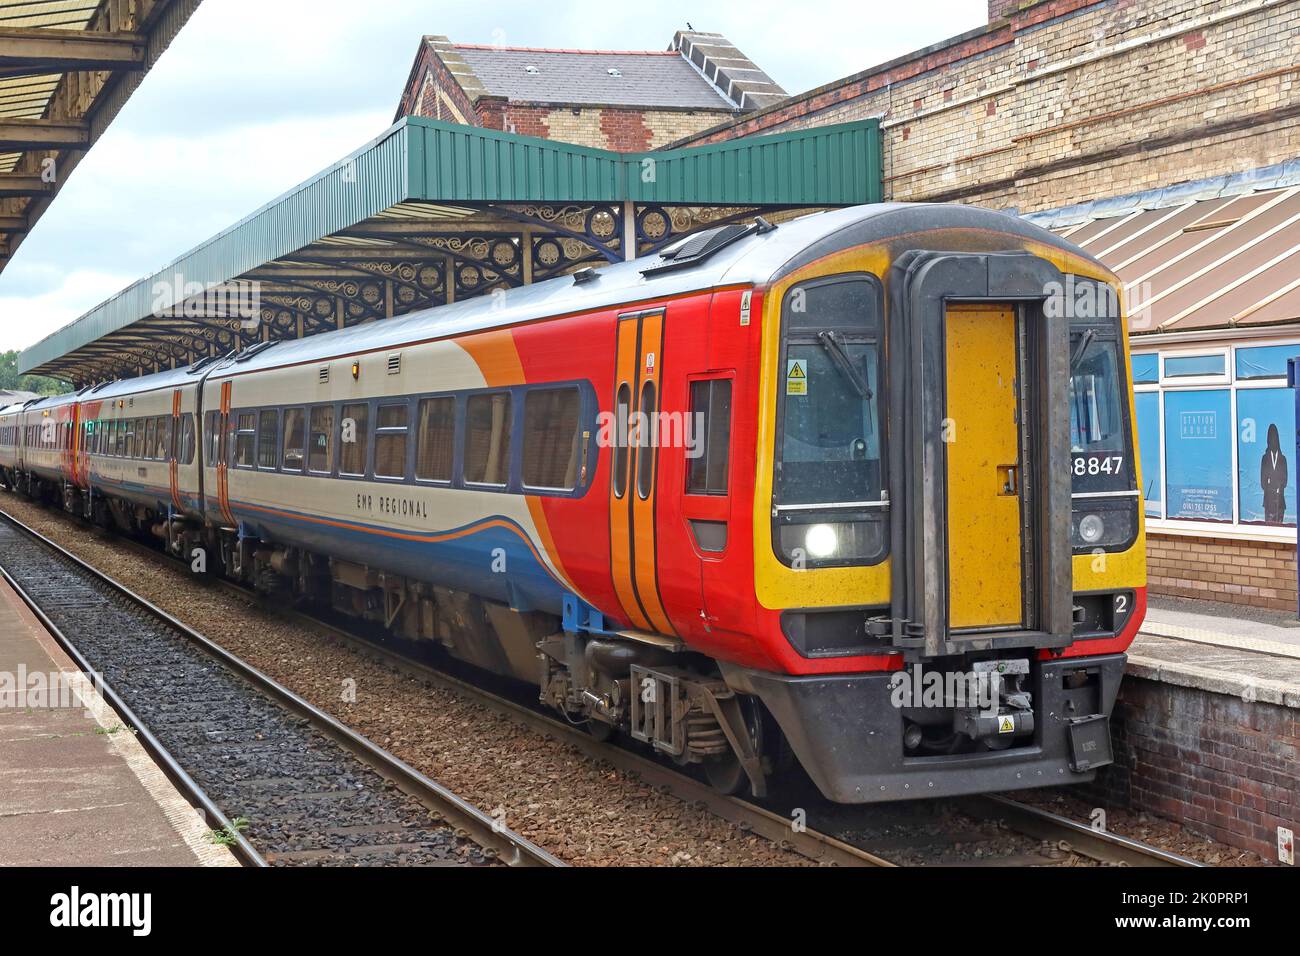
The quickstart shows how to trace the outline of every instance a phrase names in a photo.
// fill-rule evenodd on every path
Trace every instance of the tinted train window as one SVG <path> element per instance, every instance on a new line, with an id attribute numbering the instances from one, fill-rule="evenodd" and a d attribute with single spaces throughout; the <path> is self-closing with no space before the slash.
<path id="1" fill-rule="evenodd" d="M 512 420 L 511 395 L 507 392 L 471 396 L 467 401 L 464 458 L 464 479 L 468 483 L 503 485 L 507 483 L 509 472 L 509 446 Z"/>
<path id="2" fill-rule="evenodd" d="M 254 452 L 256 416 L 252 413 L 243 413 L 238 416 L 235 446 L 234 466 L 252 468 L 254 463 Z"/>
<path id="3" fill-rule="evenodd" d="M 375 459 L 374 473 L 376 477 L 397 478 L 405 478 L 406 473 L 408 405 L 402 404 L 379 406 L 376 420 Z"/>
<path id="4" fill-rule="evenodd" d="M 691 382 L 690 435 L 693 444 L 688 450 L 688 469 L 687 492 L 691 494 L 714 495 L 726 495 L 728 488 L 728 467 L 730 446 L 731 406 L 732 384 L 729 379 Z"/>
<path id="5" fill-rule="evenodd" d="M 157 423 L 155 419 L 151 418 L 145 421 L 143 448 L 142 446 L 140 458 L 151 459 L 155 457 L 154 453 L 156 437 Z"/>
<path id="6" fill-rule="evenodd" d="M 640 498 L 644 500 L 648 499 L 653 488 L 654 468 L 657 451 L 657 392 L 654 382 L 646 381 L 642 387 L 639 411 L 644 417 L 641 430 L 637 463 L 637 491 Z"/>
<path id="7" fill-rule="evenodd" d="M 169 416 L 157 418 L 156 443 L 156 455 L 159 460 L 168 460 L 171 456 L 172 435 L 173 427 L 173 419 Z"/>
<path id="8" fill-rule="evenodd" d="M 525 435 L 523 443 L 523 483 L 529 487 L 570 490 L 576 486 L 581 437 L 579 428 L 580 394 L 576 387 L 554 389 L 540 389 L 529 391 L 525 397 Z"/>
<path id="9" fill-rule="evenodd" d="M 193 413 L 185 413 L 182 424 L 182 435 L 178 459 L 183 465 L 193 465 L 196 448 L 195 419 Z"/>
<path id="10" fill-rule="evenodd" d="M 778 499 L 781 504 L 837 504 L 879 500 L 882 488 L 881 452 L 878 391 L 880 318 L 876 288 L 866 280 L 841 280 L 798 288 L 788 296 L 785 313 L 787 345 L 783 369 L 779 369 L 783 407 L 783 429 L 778 477 Z"/>
<path id="11" fill-rule="evenodd" d="M 340 474 L 352 476 L 364 476 L 366 469 L 369 435 L 369 407 L 363 404 L 344 405 L 342 409 L 340 436 L 341 434 Z"/>
<path id="12" fill-rule="evenodd" d="M 614 494 L 621 499 L 626 492 L 628 477 L 629 442 L 628 435 L 631 395 L 630 386 L 626 383 L 621 383 L 616 398 L 613 473 Z"/>
<path id="13" fill-rule="evenodd" d="M 416 479 L 434 481 L 450 481 L 453 475 L 454 438 L 455 434 L 455 399 L 450 396 L 423 400 L 419 404 L 418 436 L 416 468 Z"/>
<path id="14" fill-rule="evenodd" d="M 274 410 L 263 410 L 259 415 L 257 433 L 257 463 L 259 468 L 274 469 L 276 465 L 278 429 L 278 412 Z"/>
<path id="15" fill-rule="evenodd" d="M 306 413 L 304 409 L 287 409 L 284 414 L 284 425 L 282 466 L 285 471 L 302 472 L 304 460 L 305 417 Z"/>
<path id="16" fill-rule="evenodd" d="M 331 473 L 333 465 L 334 411 L 332 406 L 319 406 L 311 409 L 310 420 L 309 471 L 319 473 Z"/>

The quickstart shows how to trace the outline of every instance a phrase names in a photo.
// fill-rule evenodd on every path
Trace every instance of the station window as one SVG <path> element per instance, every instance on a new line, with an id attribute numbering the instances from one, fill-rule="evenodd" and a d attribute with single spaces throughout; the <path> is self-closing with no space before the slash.
<path id="1" fill-rule="evenodd" d="M 309 470 L 314 473 L 329 474 L 333 468 L 334 414 L 333 406 L 317 406 L 311 409 L 310 419 Z"/>
<path id="2" fill-rule="evenodd" d="M 374 473 L 376 477 L 391 478 L 406 478 L 408 405 L 404 404 L 397 405 L 381 405 L 378 409 L 376 420 L 375 459 Z"/>
<path id="3" fill-rule="evenodd" d="M 257 463 L 259 469 L 274 469 L 276 465 L 279 418 L 278 410 L 262 410 L 258 416 L 257 439 Z"/>
<path id="4" fill-rule="evenodd" d="M 728 466 L 730 446 L 730 429 L 732 382 L 725 379 L 691 382 L 689 430 L 687 493 L 701 495 L 726 495 L 728 488 Z"/>
<path id="5" fill-rule="evenodd" d="M 343 405 L 340 426 L 340 474 L 351 476 L 365 476 L 369 437 L 369 406 L 364 404 Z"/>
<path id="6" fill-rule="evenodd" d="M 303 469 L 305 442 L 305 410 L 300 408 L 286 409 L 284 414 L 283 447 L 281 462 L 283 470 L 300 473 Z"/>
<path id="7" fill-rule="evenodd" d="M 535 488 L 562 490 L 572 490 L 576 485 L 581 442 L 580 421 L 580 393 L 577 387 L 534 389 L 525 395 L 525 440 L 523 451 L 522 476 L 524 485 Z"/>
<path id="8" fill-rule="evenodd" d="M 512 421 L 511 396 L 509 392 L 472 395 L 467 401 L 464 458 L 464 478 L 467 483 L 495 485 L 507 485 L 509 470 L 509 449 Z"/>
<path id="9" fill-rule="evenodd" d="M 235 449 L 234 466 L 241 468 L 252 468 L 254 464 L 254 453 L 256 433 L 256 416 L 253 412 L 238 414 L 237 419 L 237 425 L 235 439 Z"/>
<path id="10" fill-rule="evenodd" d="M 416 479 L 427 481 L 450 481 L 453 475 L 454 440 L 455 436 L 455 399 L 450 396 L 420 400 L 419 406 L 416 469 Z"/>
<path id="11" fill-rule="evenodd" d="M 1208 522 L 1241 530 L 1294 529 L 1296 525 L 1295 392 L 1286 387 L 1286 360 L 1300 355 L 1300 342 L 1219 348 L 1134 354 L 1136 413 L 1146 513 L 1157 531 L 1164 521 L 1188 530 Z M 1164 375 L 1156 382 L 1136 374 L 1158 358 Z"/>

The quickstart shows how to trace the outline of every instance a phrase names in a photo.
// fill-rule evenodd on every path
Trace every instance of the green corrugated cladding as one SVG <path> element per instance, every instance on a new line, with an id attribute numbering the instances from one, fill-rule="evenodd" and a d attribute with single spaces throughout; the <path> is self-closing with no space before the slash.
<path id="1" fill-rule="evenodd" d="M 138 282 L 24 352 L 18 364 L 26 373 L 153 313 L 159 282 L 222 283 L 378 214 L 400 202 L 478 203 L 507 202 L 641 202 L 705 205 L 838 206 L 877 202 L 883 197 L 879 122 L 871 120 L 674 150 L 626 154 L 412 117 L 398 123 L 376 140 L 192 250 L 156 274 Z"/>

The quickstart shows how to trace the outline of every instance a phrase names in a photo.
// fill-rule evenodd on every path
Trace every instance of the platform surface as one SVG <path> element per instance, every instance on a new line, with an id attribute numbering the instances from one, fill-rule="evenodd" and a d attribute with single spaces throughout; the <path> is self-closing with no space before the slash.
<path id="1" fill-rule="evenodd" d="M 209 841 L 201 818 L 164 775 L 117 714 L 103 700 L 13 590 L 0 577 L 0 866 L 237 866 L 230 851 Z"/>
<path id="2" fill-rule="evenodd" d="M 1300 708 L 1300 623 L 1289 615 L 1211 602 L 1152 597 L 1139 635 L 1130 648 L 1128 671 L 1131 675 L 1293 708 Z"/>

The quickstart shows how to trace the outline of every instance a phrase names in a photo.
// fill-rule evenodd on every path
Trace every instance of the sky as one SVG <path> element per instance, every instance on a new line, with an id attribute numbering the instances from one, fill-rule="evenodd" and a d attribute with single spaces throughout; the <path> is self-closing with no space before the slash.
<path id="1" fill-rule="evenodd" d="M 706 2 L 611 3 L 605 0 L 436 4 L 423 0 L 205 0 L 100 140 L 85 156 L 0 277 L 0 350 L 24 349 L 374 138 L 390 125 L 422 34 L 443 34 L 456 42 L 600 49 L 665 49 L 675 31 L 686 27 L 723 33 L 790 93 L 805 91 L 983 24 L 987 19 L 987 0 L 915 0 L 904 5 L 863 0 Z"/>

